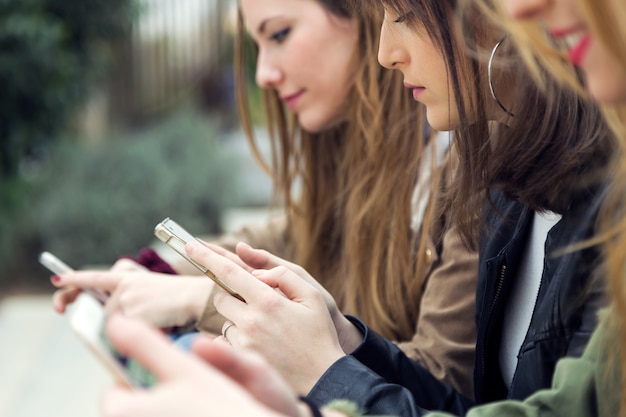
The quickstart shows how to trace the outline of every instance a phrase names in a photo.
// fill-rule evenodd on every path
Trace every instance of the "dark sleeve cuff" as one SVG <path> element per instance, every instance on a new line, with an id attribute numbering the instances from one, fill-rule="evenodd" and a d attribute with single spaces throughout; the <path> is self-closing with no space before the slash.
<path id="1" fill-rule="evenodd" d="M 395 344 L 367 327 L 363 321 L 353 316 L 345 316 L 363 333 L 363 342 L 349 355 L 379 377 L 387 386 L 399 386 L 411 394 L 415 407 L 431 410 L 439 410 L 460 415 L 464 415 L 469 408 L 474 405 L 473 401 L 459 393 L 450 386 L 438 380 L 425 368 L 415 361 L 411 359 Z M 355 375 L 353 381 L 360 381 L 360 376 Z"/>
<path id="2" fill-rule="evenodd" d="M 386 383 L 381 377 L 348 354 L 335 362 L 318 381 L 307 396 L 308 400 L 320 407 L 336 400 L 347 400 L 353 403 L 366 414 L 381 415 L 391 415 L 407 417 L 417 417 L 425 414 L 424 410 L 418 408 L 410 392 L 399 385 Z"/>

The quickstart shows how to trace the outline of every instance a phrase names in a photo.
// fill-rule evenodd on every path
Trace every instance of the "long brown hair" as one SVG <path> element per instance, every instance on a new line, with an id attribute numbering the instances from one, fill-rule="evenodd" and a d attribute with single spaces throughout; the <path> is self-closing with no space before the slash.
<path id="1" fill-rule="evenodd" d="M 380 18 L 365 11 L 352 10 L 347 1 L 316 0 L 326 9 L 337 16 L 355 18 L 358 23 L 359 39 L 352 62 L 353 83 L 348 97 L 349 111 L 347 122 L 317 134 L 302 130 L 294 115 L 288 113 L 274 91 L 263 91 L 266 117 L 272 145 L 271 162 L 265 162 L 261 156 L 253 133 L 249 104 L 247 65 L 246 38 L 241 20 L 236 54 L 237 94 L 241 119 L 255 155 L 273 177 L 276 191 L 289 216 L 288 233 L 293 246 L 293 260 L 304 267 L 331 292 L 344 312 L 359 315 L 375 330 L 387 337 L 397 340 L 409 340 L 413 334 L 417 320 L 425 270 L 422 251 L 416 252 L 416 242 L 421 239 L 411 231 L 411 199 L 415 187 L 425 139 L 421 108 L 404 89 L 400 75 L 380 67 L 377 58 Z"/>
<path id="2" fill-rule="evenodd" d="M 591 184 L 580 184 L 579 178 L 582 173 L 594 171 L 605 164 L 613 147 L 612 137 L 606 125 L 602 123 L 599 108 L 547 76 L 544 89 L 538 88 L 534 79 L 524 65 L 513 44 L 505 42 L 498 54 L 499 60 L 505 62 L 500 69 L 513 81 L 515 102 L 505 104 L 514 116 L 508 117 L 506 125 L 499 125 L 497 129 L 490 128 L 486 113 L 488 87 L 480 71 L 485 68 L 481 52 L 492 47 L 485 44 L 501 38 L 504 34 L 477 10 L 468 8 L 453 20 L 457 0 L 382 0 L 399 15 L 410 15 L 414 25 L 425 29 L 446 60 L 450 88 L 455 94 L 461 125 L 456 131 L 455 145 L 460 159 L 459 168 L 448 199 L 453 219 L 457 222 L 466 244 L 475 249 L 484 222 L 480 214 L 489 190 L 496 189 L 538 211 L 550 210 L 563 213 L 578 193 L 584 192 Z"/>

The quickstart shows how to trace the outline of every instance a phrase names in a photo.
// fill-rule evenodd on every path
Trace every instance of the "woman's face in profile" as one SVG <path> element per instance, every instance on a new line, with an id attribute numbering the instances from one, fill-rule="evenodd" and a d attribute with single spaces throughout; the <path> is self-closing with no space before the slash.
<path id="1" fill-rule="evenodd" d="M 543 23 L 552 36 L 563 41 L 567 47 L 570 61 L 582 70 L 585 77 L 585 84 L 588 91 L 597 101 L 607 104 L 614 104 L 626 102 L 626 68 L 622 67 L 616 58 L 601 41 L 598 33 L 594 33 L 580 10 L 579 0 L 500 0 L 506 12 L 513 18 L 517 20 L 536 20 Z M 608 0 L 589 0 L 596 2 L 603 2 Z"/>
<path id="2" fill-rule="evenodd" d="M 442 53 L 433 42 L 425 28 L 418 28 L 412 23 L 417 17 L 410 14 L 399 16 L 389 8 L 385 7 L 384 19 L 381 32 L 378 56 L 380 64 L 387 68 L 401 71 L 404 77 L 404 84 L 413 98 L 426 106 L 426 115 L 430 126 L 437 130 L 451 130 L 457 128 L 460 122 L 453 91 L 450 87 L 447 72 L 447 65 Z"/>
<path id="3" fill-rule="evenodd" d="M 287 108 L 296 114 L 303 129 L 312 132 L 319 132 L 334 126 L 347 119 L 347 99 L 352 83 L 351 64 L 358 41 L 357 20 L 339 17 L 328 11 L 317 0 L 240 0 L 239 5 L 248 31 L 258 47 L 256 81 L 261 88 L 275 90 Z"/>

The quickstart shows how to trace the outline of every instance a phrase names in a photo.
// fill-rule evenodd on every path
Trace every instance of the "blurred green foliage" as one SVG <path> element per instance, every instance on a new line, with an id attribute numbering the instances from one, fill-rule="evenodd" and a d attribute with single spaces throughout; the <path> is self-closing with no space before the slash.
<path id="1" fill-rule="evenodd" d="M 155 225 L 166 217 L 171 217 L 194 233 L 203 235 L 219 233 L 223 209 L 237 201 L 237 158 L 227 153 L 211 123 L 206 117 L 187 111 L 171 117 L 143 132 L 104 139 L 96 143 L 85 143 L 68 140 L 60 141 L 42 161 L 29 169 L 28 182 L 3 183 L 10 188 L 26 202 L 18 211 L 8 206 L 0 206 L 0 265 L 4 266 L 0 279 L 0 286 L 30 284 L 16 281 L 38 279 L 46 285 L 49 274 L 36 261 L 40 250 L 49 250 L 73 266 L 112 264 L 120 255 L 134 255 L 154 241 L 153 230 Z M 8 191 L 0 188 L 0 195 Z"/>
<path id="2" fill-rule="evenodd" d="M 133 19 L 137 13 L 137 7 L 133 0 L 0 0 L 0 98 L 0 181 L 16 176 L 20 163 L 24 157 L 41 145 L 54 139 L 64 126 L 67 118 L 72 109 L 85 98 L 90 87 L 98 77 L 104 75 L 113 53 L 115 45 L 130 28 Z"/>

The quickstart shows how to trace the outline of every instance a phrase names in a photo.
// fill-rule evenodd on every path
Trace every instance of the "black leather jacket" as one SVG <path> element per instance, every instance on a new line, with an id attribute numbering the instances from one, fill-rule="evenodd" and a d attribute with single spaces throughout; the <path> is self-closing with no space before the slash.
<path id="1" fill-rule="evenodd" d="M 497 210 L 486 213 L 490 226 L 488 235 L 481 246 L 476 308 L 477 338 L 474 378 L 475 384 L 475 401 L 470 400 L 437 380 L 418 364 L 408 359 L 395 345 L 370 330 L 358 319 L 349 317 L 364 333 L 364 341 L 354 353 L 337 361 L 322 377 L 307 396 L 320 405 L 339 398 L 345 398 L 355 402 L 369 414 L 384 414 L 404 417 L 422 415 L 425 410 L 440 410 L 462 415 L 473 405 L 504 399 L 523 399 L 533 392 L 550 386 L 556 363 L 562 356 L 581 356 L 596 324 L 596 311 L 605 303 L 601 281 L 594 278 L 593 270 L 598 264 L 600 256 L 598 247 L 590 247 L 558 253 L 573 243 L 581 242 L 594 235 L 596 228 L 596 221 L 601 199 L 589 194 L 575 202 L 550 231 L 545 244 L 546 254 L 540 288 L 528 332 L 518 354 L 518 364 L 509 390 L 503 382 L 499 362 L 502 319 L 509 291 L 516 277 L 516 272 L 532 222 L 532 211 L 518 202 L 509 200 L 496 193 L 493 197 Z"/>

